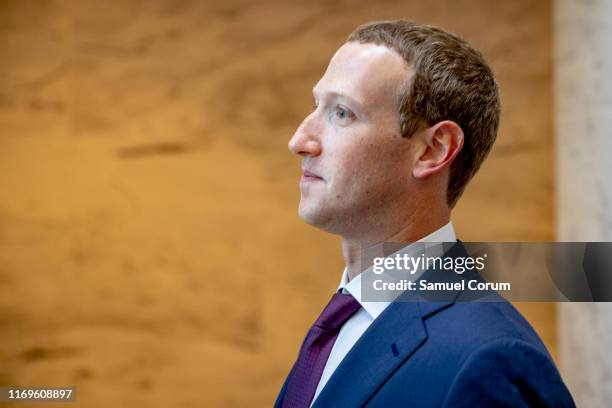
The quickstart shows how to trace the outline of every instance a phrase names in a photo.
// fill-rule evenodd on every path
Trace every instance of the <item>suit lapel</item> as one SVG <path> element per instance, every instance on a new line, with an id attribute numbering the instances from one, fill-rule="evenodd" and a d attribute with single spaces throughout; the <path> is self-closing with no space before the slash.
<path id="1" fill-rule="evenodd" d="M 460 291 L 452 291 L 441 301 L 420 301 L 415 298 L 407 299 L 402 296 L 412 297 L 416 295 L 407 292 L 391 304 L 387 308 L 370 326 L 356 343 L 339 365 L 313 404 L 313 408 L 342 406 L 347 407 L 361 407 L 373 396 L 402 363 L 408 359 L 428 339 L 423 319 L 453 304 Z M 460 241 L 447 251 L 444 256 L 459 256 L 466 253 Z M 443 277 L 446 280 L 455 281 L 459 279 L 458 275 L 445 273 Z M 430 270 L 425 276 L 432 277 L 437 271 Z"/>
<path id="2" fill-rule="evenodd" d="M 424 323 L 425 318 L 453 304 L 460 292 L 456 291 L 441 301 L 420 301 L 416 299 L 398 299 L 389 305 L 385 311 L 375 320 L 360 338 L 339 365 L 313 404 L 313 408 L 333 407 L 337 406 L 350 407 L 361 407 L 371 398 L 397 369 L 404 362 L 428 339 Z M 445 256 L 457 257 L 468 254 L 459 240 L 450 250 L 446 251 Z M 280 408 L 291 373 L 287 377 L 274 406 Z M 457 281 L 459 277 L 455 274 L 445 274 L 443 280 Z M 427 272 L 432 276 L 437 272 L 431 270 Z M 405 296 L 414 296 L 411 292 Z"/>
<path id="3" fill-rule="evenodd" d="M 419 346 L 425 342 L 427 336 L 416 302 L 397 302 L 391 304 L 370 326 L 343 360 L 329 380 L 316 400 L 313 408 L 334 406 L 355 407 L 362 406 L 378 389 L 387 379 Z"/>

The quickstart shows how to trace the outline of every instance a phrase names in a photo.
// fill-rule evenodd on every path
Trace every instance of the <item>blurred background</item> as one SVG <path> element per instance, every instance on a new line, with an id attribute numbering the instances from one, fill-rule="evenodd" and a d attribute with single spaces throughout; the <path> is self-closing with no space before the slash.
<path id="1" fill-rule="evenodd" d="M 548 1 L 431 0 L 427 1 L 160 1 L 0 1 L 0 330 L 0 386 L 76 386 L 78 406 L 271 407 L 307 330 L 337 286 L 343 269 L 339 239 L 308 227 L 297 218 L 299 162 L 285 146 L 312 104 L 311 88 L 323 73 L 331 56 L 356 26 L 375 19 L 408 19 L 439 26 L 463 36 L 485 54 L 498 78 L 503 102 L 501 131 L 494 149 L 456 208 L 453 218 L 458 237 L 465 241 L 554 241 L 556 236 L 553 94 L 553 5 Z M 534 326 L 558 362 L 557 315 L 554 303 L 517 304 Z"/>

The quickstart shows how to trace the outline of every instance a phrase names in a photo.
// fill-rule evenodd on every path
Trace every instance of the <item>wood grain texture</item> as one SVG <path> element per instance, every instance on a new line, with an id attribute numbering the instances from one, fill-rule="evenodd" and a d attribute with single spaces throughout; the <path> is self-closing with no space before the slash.
<path id="1" fill-rule="evenodd" d="M 356 25 L 372 20 L 403 18 L 439 25 L 466 37 L 488 57 L 502 88 L 503 110 L 501 131 L 494 150 L 456 209 L 454 220 L 459 237 L 465 241 L 553 240 L 550 8 L 549 2 L 476 0 L 297 2 L 275 1 L 124 1 L 120 2 L 6 1 L 0 3 L 0 246 L 0 384 L 73 385 L 78 388 L 78 406 L 177 406 L 270 407 L 307 330 L 337 285 L 343 267 L 338 239 L 305 226 L 297 217 L 299 163 L 286 149 L 287 142 L 311 104 L 311 91 L 332 54 Z M 550 347 L 554 345 L 554 308 L 530 305 L 525 310 Z"/>

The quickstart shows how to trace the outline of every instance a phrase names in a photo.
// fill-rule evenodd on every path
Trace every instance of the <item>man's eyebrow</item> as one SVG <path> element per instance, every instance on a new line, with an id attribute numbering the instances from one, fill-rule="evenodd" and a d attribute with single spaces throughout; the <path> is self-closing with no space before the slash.
<path id="1" fill-rule="evenodd" d="M 327 91 L 329 92 L 324 92 L 321 96 L 325 98 L 325 97 L 336 98 L 341 98 L 345 99 L 358 107 L 363 107 L 364 105 L 363 103 L 341 92 L 333 91 Z M 313 95 L 316 99 L 317 95 L 317 91 L 316 88 L 313 88 Z"/>

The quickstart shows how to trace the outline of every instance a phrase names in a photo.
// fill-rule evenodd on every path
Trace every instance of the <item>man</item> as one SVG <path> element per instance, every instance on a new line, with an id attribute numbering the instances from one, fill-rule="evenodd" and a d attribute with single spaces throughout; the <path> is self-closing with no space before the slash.
<path id="1" fill-rule="evenodd" d="M 481 55 L 463 40 L 437 28 L 402 21 L 369 23 L 358 28 L 332 58 L 326 72 L 314 88 L 315 109 L 304 120 L 289 143 L 289 150 L 302 157 L 301 199 L 298 213 L 308 224 L 341 236 L 346 267 L 338 290 L 304 340 L 297 360 L 276 400 L 276 407 L 480 407 L 575 406 L 542 342 L 529 325 L 508 302 L 462 302 L 460 290 L 451 299 L 435 302 L 369 302 L 361 299 L 361 248 L 371 248 L 386 242 L 456 242 L 449 213 L 492 146 L 498 129 L 500 106 L 498 91 L 492 72 Z M 458 243 L 447 254 L 455 257 L 463 251 Z"/>

